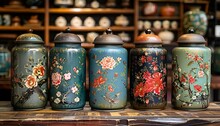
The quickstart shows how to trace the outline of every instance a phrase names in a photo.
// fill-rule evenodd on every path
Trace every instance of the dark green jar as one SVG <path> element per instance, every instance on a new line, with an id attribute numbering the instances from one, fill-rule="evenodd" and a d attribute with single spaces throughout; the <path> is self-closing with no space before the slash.
<path id="1" fill-rule="evenodd" d="M 70 29 L 67 29 L 65 33 L 58 33 L 54 40 L 55 46 L 50 51 L 50 102 L 52 109 L 59 110 L 77 110 L 81 109 L 85 106 L 86 98 L 85 84 L 86 80 L 86 51 L 85 49 L 81 47 L 81 41 L 79 37 L 77 35 L 70 33 Z"/>
<path id="2" fill-rule="evenodd" d="M 47 50 L 43 45 L 44 43 L 40 36 L 37 35 L 32 33 L 26 33 L 17 37 L 16 42 L 15 40 L 16 45 L 12 50 L 12 77 L 11 81 L 12 87 L 12 96 L 11 101 L 12 105 L 15 110 L 37 110 L 45 108 L 45 107 L 47 103 L 47 77 L 48 79 L 47 72 L 47 66 L 48 54 Z"/>

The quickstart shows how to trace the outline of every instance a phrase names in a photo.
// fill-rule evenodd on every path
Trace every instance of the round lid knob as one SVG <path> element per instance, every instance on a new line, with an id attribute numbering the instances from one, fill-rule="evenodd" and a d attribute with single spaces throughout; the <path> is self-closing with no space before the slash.
<path id="1" fill-rule="evenodd" d="M 80 38 L 76 35 L 72 33 L 70 33 L 71 31 L 72 30 L 68 27 L 65 31 L 65 32 L 58 33 L 55 37 L 54 39 L 54 43 L 82 43 Z"/>
<path id="2" fill-rule="evenodd" d="M 94 44 L 113 44 L 114 45 L 123 44 L 123 40 L 118 36 L 113 34 L 111 29 L 109 28 L 108 28 L 103 35 L 97 36 L 94 41 Z"/>
<path id="3" fill-rule="evenodd" d="M 189 28 L 191 29 L 188 29 L 188 33 L 186 34 L 181 35 L 178 39 L 177 42 L 180 43 L 187 43 L 185 44 L 192 43 L 196 43 L 194 44 L 199 43 L 197 44 L 202 43 L 206 43 L 206 42 L 203 36 L 200 35 L 195 33 L 194 29 L 193 28 Z"/>
<path id="4" fill-rule="evenodd" d="M 28 33 L 25 33 L 18 36 L 15 41 L 17 43 L 44 43 L 42 39 L 39 35 L 35 34 L 33 34 L 33 30 L 31 28 L 30 30 L 29 28 Z"/>
<path id="5" fill-rule="evenodd" d="M 146 32 L 137 37 L 136 41 L 133 43 L 138 44 L 148 44 L 146 43 L 153 44 L 162 44 L 162 40 L 157 35 L 151 34 L 153 32 L 149 29 L 147 29 L 144 31 Z"/>

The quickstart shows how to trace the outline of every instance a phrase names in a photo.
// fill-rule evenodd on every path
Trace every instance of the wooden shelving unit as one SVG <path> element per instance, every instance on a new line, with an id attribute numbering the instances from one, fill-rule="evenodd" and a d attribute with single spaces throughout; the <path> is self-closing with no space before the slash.
<path id="1" fill-rule="evenodd" d="M 102 32 L 106 30 L 107 28 L 102 27 L 98 26 L 92 27 L 84 27 L 86 26 L 78 27 L 74 27 L 68 26 L 71 30 L 76 32 L 78 31 L 82 31 L 80 32 L 85 31 L 87 32 L 92 31 L 98 31 Z M 119 26 L 111 26 L 111 29 L 114 31 L 133 31 L 134 29 L 134 27 L 132 26 L 127 27 Z M 50 26 L 49 26 L 49 29 L 55 31 L 63 31 L 67 28 L 65 27 Z"/>

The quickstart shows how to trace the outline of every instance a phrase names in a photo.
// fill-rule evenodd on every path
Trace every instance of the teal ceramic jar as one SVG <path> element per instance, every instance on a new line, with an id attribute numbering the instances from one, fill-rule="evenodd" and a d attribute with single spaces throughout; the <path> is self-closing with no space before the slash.
<path id="1" fill-rule="evenodd" d="M 10 75 L 11 63 L 11 55 L 10 51 L 6 48 L 5 49 L 4 44 L 1 43 L 0 46 L 0 76 L 2 77 L 6 77 L 6 78 L 10 76 L 9 73 Z"/>
<path id="2" fill-rule="evenodd" d="M 47 103 L 47 86 L 48 88 L 47 81 L 47 66 L 48 54 L 47 50 L 43 45 L 44 43 L 40 36 L 37 35 L 32 33 L 27 33 L 21 35 L 17 37 L 16 41 L 16 45 L 12 50 L 12 73 L 11 77 L 12 77 L 11 81 L 12 87 L 12 96 L 11 101 L 13 106 L 15 110 L 36 110 L 45 108 L 45 107 Z"/>
<path id="3" fill-rule="evenodd" d="M 183 21 L 183 25 L 184 29 L 188 29 L 188 28 L 192 27 L 196 29 L 195 33 L 202 35 L 205 35 L 207 30 L 208 22 L 208 20 L 205 12 L 200 10 L 200 6 L 192 6 L 189 11 L 188 11 L 184 14 Z"/>
<path id="4" fill-rule="evenodd" d="M 166 71 L 166 56 L 167 52 L 165 48 L 162 47 L 162 43 L 161 39 L 157 36 L 153 34 L 151 34 L 151 29 L 147 29 L 145 34 L 138 36 L 135 42 L 136 47 L 130 51 L 130 98 L 131 106 L 135 109 L 163 109 L 166 107 L 167 99 L 167 85 L 166 81 L 167 77 Z"/>
<path id="5" fill-rule="evenodd" d="M 206 42 L 202 36 L 194 33 L 194 30 L 190 29 L 188 33 L 183 35 L 179 37 L 177 43 L 178 41 L 179 47 L 173 48 L 173 60 L 172 64 L 173 66 L 172 70 L 173 74 L 172 81 L 172 104 L 174 108 L 184 110 L 198 110 L 205 109 L 208 107 L 209 103 L 210 89 L 211 73 L 211 50 L 207 47 L 205 45 Z"/>
<path id="6" fill-rule="evenodd" d="M 125 108 L 127 101 L 127 66 L 128 54 L 126 49 L 122 47 L 123 42 L 119 36 L 112 34 L 112 30 L 108 29 L 105 34 L 96 37 L 94 41 L 95 47 L 90 50 L 89 55 L 89 78 L 90 76 L 89 83 L 90 81 L 89 90 L 90 91 L 89 98 L 89 103 L 92 109 L 105 110 L 114 110 L 121 109 Z"/>
<path id="7" fill-rule="evenodd" d="M 76 110 L 83 109 L 84 106 L 86 101 L 85 83 L 86 81 L 86 51 L 85 49 L 81 47 L 81 41 L 79 37 L 77 35 L 70 33 L 70 29 L 67 29 L 65 33 L 61 33 L 57 34 L 54 40 L 55 46 L 55 47 L 50 50 L 50 102 L 52 109 L 59 110 L 71 110 L 69 109 Z"/>

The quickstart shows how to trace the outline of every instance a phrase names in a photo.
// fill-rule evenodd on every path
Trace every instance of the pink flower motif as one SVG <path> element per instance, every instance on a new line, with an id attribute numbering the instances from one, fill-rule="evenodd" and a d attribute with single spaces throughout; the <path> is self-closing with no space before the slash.
<path id="1" fill-rule="evenodd" d="M 153 68 L 154 71 L 158 70 L 158 68 L 159 67 L 155 66 Z"/>
<path id="2" fill-rule="evenodd" d="M 75 68 L 74 66 L 73 70 L 77 75 L 79 71 L 76 67 Z"/>
<path id="3" fill-rule="evenodd" d="M 32 75 L 28 75 L 25 81 L 25 86 L 28 88 L 32 88 L 37 86 L 38 85 L 36 76 Z"/>
<path id="4" fill-rule="evenodd" d="M 65 74 L 64 75 L 65 80 L 67 80 L 71 79 L 71 73 L 70 72 Z"/>
<path id="5" fill-rule="evenodd" d="M 149 99 L 146 99 L 145 102 L 147 104 L 149 104 Z"/>
<path id="6" fill-rule="evenodd" d="M 73 94 L 74 93 L 78 91 L 78 90 L 79 89 L 75 86 L 71 88 Z"/>
<path id="7" fill-rule="evenodd" d="M 100 62 L 101 67 L 102 65 L 102 69 L 108 69 L 112 70 L 116 64 L 116 62 L 113 58 L 113 57 L 106 56 L 108 57 L 104 57 Z"/>
<path id="8" fill-rule="evenodd" d="M 203 71 L 199 71 L 198 73 L 198 77 L 202 78 L 204 76 L 204 72 Z"/>
<path id="9" fill-rule="evenodd" d="M 61 77 L 60 73 L 56 72 L 57 73 L 52 73 L 52 83 L 54 86 L 58 86 L 61 82 L 62 76 Z"/>

